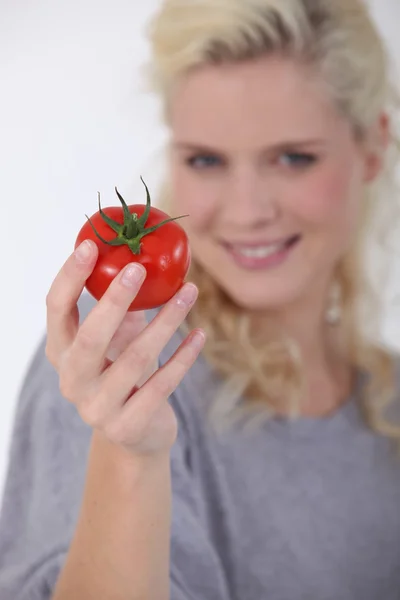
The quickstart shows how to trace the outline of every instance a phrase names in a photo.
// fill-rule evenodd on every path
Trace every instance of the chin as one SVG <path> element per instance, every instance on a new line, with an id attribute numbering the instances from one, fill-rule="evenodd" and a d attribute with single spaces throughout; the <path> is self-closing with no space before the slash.
<path id="1" fill-rule="evenodd" d="M 281 309 L 286 305 L 289 305 L 295 301 L 297 296 L 295 293 L 283 290 L 280 292 L 276 289 L 272 295 L 270 289 L 263 292 L 262 288 L 258 286 L 254 289 L 247 287 L 247 289 L 232 289 L 232 287 L 221 284 L 221 285 L 233 302 L 241 308 L 246 310 L 259 312 L 264 311 L 275 311 Z"/>
<path id="2" fill-rule="evenodd" d="M 310 274 L 308 269 L 304 270 L 298 258 L 299 239 L 289 238 L 291 243 L 271 257 L 265 258 L 253 258 L 232 256 L 231 252 L 217 244 L 203 244 L 195 247 L 195 255 L 197 260 L 231 299 L 234 303 L 245 310 L 261 312 L 269 311 L 274 312 L 296 303 L 309 292 L 309 287 Z"/>

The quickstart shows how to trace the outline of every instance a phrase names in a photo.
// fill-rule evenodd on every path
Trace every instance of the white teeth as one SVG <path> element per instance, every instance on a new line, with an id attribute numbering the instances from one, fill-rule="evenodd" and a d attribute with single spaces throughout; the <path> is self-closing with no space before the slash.
<path id="1" fill-rule="evenodd" d="M 278 244 L 267 245 L 269 246 L 247 247 L 241 247 L 235 246 L 233 247 L 234 251 L 246 257 L 253 258 L 265 258 L 274 254 L 284 249 L 286 243 L 276 243 Z"/>

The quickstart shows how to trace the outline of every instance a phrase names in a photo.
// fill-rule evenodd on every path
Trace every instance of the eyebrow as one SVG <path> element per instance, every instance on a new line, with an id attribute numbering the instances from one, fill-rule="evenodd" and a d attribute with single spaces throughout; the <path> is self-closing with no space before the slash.
<path id="1" fill-rule="evenodd" d="M 264 148 L 260 149 L 262 153 L 296 147 L 321 146 L 327 142 L 320 138 L 312 138 L 310 139 L 297 139 L 285 140 Z M 173 142 L 174 147 L 184 150 L 188 150 L 220 154 L 224 154 L 224 151 L 213 148 L 206 144 L 189 142 L 189 141 L 179 141 Z"/>

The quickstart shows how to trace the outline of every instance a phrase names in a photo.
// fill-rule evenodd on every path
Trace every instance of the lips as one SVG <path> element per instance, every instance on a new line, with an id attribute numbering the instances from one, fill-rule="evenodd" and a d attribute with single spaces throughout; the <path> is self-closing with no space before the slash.
<path id="1" fill-rule="evenodd" d="M 249 242 L 223 242 L 223 244 L 230 249 L 248 256 L 256 256 L 263 257 L 274 253 L 288 247 L 297 241 L 301 236 L 297 234 L 286 238 L 269 242 L 264 241 L 256 242 L 253 241 Z"/>
<path id="2" fill-rule="evenodd" d="M 225 243 L 223 244 L 230 255 L 239 266 L 251 269 L 265 268 L 279 265 L 286 259 L 292 249 L 302 237 L 297 234 L 292 236 L 271 242 L 265 242 L 261 241 L 257 243 L 253 241 L 248 243 Z"/>

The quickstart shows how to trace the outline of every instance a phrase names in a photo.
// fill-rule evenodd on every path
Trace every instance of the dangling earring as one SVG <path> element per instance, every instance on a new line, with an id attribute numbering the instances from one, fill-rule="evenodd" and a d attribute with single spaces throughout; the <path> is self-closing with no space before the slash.
<path id="1" fill-rule="evenodd" d="M 334 281 L 329 294 L 328 305 L 325 315 L 326 322 L 330 325 L 337 325 L 341 320 L 342 314 L 341 289 L 339 283 L 336 281 Z"/>

